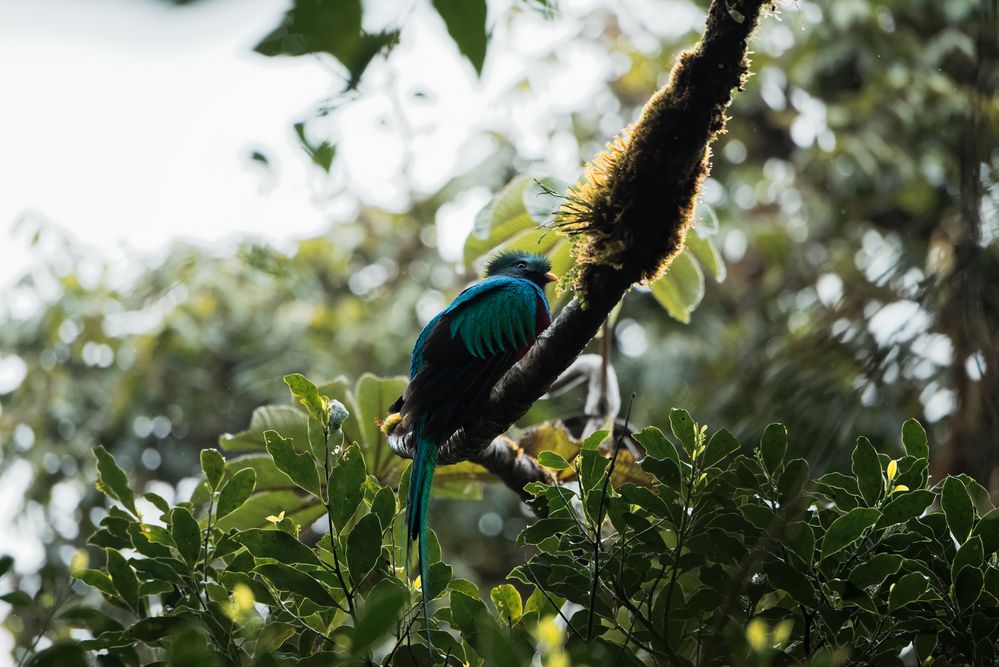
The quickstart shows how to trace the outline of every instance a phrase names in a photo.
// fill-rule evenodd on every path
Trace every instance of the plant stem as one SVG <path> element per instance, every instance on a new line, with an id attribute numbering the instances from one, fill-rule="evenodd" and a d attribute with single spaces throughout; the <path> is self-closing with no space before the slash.
<path id="1" fill-rule="evenodd" d="M 330 488 L 332 479 L 331 458 L 329 443 L 330 432 L 328 427 L 324 425 L 325 464 L 326 488 L 326 504 L 330 543 L 330 549 L 333 557 L 335 574 L 344 592 L 347 603 L 349 615 L 357 622 L 356 613 L 353 601 L 353 596 L 343 576 L 339 561 L 336 545 L 336 533 L 334 527 L 332 515 L 332 500 Z"/>

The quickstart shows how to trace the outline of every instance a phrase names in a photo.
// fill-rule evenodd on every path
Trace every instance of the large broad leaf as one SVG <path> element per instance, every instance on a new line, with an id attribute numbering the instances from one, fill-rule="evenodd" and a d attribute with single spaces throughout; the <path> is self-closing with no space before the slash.
<path id="1" fill-rule="evenodd" d="M 472 232 L 466 240 L 464 251 L 465 264 L 471 265 L 485 256 L 504 250 L 522 250 L 549 255 L 552 260 L 552 270 L 561 276 L 572 265 L 568 243 L 547 226 L 562 200 L 559 194 L 566 189 L 566 185 L 550 178 L 538 179 L 527 176 L 519 176 L 508 183 L 479 213 L 476 217 Z"/>
<path id="2" fill-rule="evenodd" d="M 524 203 L 524 193 L 533 182 L 530 177 L 520 176 L 508 183 L 476 216 L 471 234 L 466 240 L 464 250 L 464 259 L 466 264 L 470 264 L 519 233 L 534 228 L 538 225 L 528 211 Z"/>
<path id="3" fill-rule="evenodd" d="M 685 251 L 673 259 L 665 274 L 654 282 L 651 286 L 653 296 L 664 308 L 671 317 L 683 323 L 689 323 L 691 313 L 699 304 L 704 294 L 704 277 L 702 269 L 689 252 Z"/>
<path id="4" fill-rule="evenodd" d="M 486 54 L 488 36 L 486 30 L 487 6 L 486 0 L 433 0 L 433 6 L 444 21 L 450 35 L 461 52 L 471 63 L 480 75 Z"/>
<path id="5" fill-rule="evenodd" d="M 252 414 L 250 428 L 237 434 L 223 434 L 219 439 L 220 447 L 228 451 L 265 451 L 264 432 L 269 430 L 277 432 L 283 437 L 292 440 L 299 451 L 308 450 L 308 418 L 302 411 L 290 405 L 270 405 L 256 408 Z"/>
<path id="6" fill-rule="evenodd" d="M 294 0 L 293 6 L 285 16 L 281 24 L 255 47 L 256 51 L 267 56 L 289 55 L 294 56 L 318 53 L 329 53 L 338 59 L 348 71 L 348 89 L 356 87 L 364 70 L 379 51 L 397 41 L 398 32 L 371 34 L 362 31 L 362 0 Z"/>
<path id="7" fill-rule="evenodd" d="M 688 232 L 685 242 L 687 249 L 696 259 L 714 278 L 719 283 L 725 280 L 727 272 L 724 260 L 711 238 L 704 236 L 703 237 L 696 227 L 692 232 Z"/>
<path id="8" fill-rule="evenodd" d="M 325 513 L 325 507 L 312 496 L 303 496 L 291 490 L 273 490 L 253 495 L 244 505 L 216 523 L 220 530 L 225 531 L 231 528 L 241 529 L 260 527 L 268 525 L 266 517 L 280 514 L 283 510 L 287 518 L 302 526 L 308 526 Z"/>
<path id="9" fill-rule="evenodd" d="M 390 406 L 404 391 L 408 381 L 402 376 L 383 378 L 367 373 L 358 380 L 355 389 L 356 412 L 359 435 L 365 458 L 370 467 L 369 472 L 377 477 L 384 483 L 397 481 L 396 472 L 401 466 L 402 460 L 393 453 L 389 447 L 386 436 L 379 427 L 379 421 L 386 417 Z"/>

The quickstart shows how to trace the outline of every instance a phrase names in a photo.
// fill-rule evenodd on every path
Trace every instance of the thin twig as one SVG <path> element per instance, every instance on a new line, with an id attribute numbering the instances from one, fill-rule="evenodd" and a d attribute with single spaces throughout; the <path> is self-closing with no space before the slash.
<path id="1" fill-rule="evenodd" d="M 324 424 L 325 464 L 327 507 L 327 514 L 330 542 L 330 548 L 333 558 L 334 571 L 345 595 L 349 613 L 356 623 L 357 619 L 352 594 L 345 581 L 339 562 L 336 545 L 336 535 L 332 518 L 331 473 L 331 455 L 329 445 L 329 427 Z"/>

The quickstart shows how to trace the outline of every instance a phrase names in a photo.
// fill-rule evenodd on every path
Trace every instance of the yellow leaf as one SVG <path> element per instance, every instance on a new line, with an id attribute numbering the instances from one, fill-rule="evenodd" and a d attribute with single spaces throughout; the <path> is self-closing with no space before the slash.
<path id="1" fill-rule="evenodd" d="M 889 481 L 893 480 L 897 474 L 897 460 L 892 459 L 887 466 L 887 476 Z"/>
<path id="2" fill-rule="evenodd" d="M 753 650 L 758 652 L 763 650 L 767 647 L 769 638 L 769 630 L 766 622 L 758 618 L 754 618 L 746 625 L 746 636 L 747 642 Z"/>

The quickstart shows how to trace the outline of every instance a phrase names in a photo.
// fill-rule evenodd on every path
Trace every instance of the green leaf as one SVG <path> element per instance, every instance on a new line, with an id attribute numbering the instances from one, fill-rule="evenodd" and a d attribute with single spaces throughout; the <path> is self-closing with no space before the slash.
<path id="1" fill-rule="evenodd" d="M 681 477 L 680 468 L 677 461 L 673 459 L 660 459 L 650 456 L 646 456 L 639 464 L 641 469 L 653 475 L 661 482 L 669 488 L 675 488 L 679 485 Z"/>
<path id="2" fill-rule="evenodd" d="M 966 487 L 958 478 L 948 477 L 944 482 L 941 497 L 941 506 L 945 515 L 948 527 L 959 544 L 963 543 L 969 536 L 974 520 L 974 510 L 971 499 Z"/>
<path id="3" fill-rule="evenodd" d="M 452 589 L 450 598 L 452 617 L 455 624 L 460 630 L 464 638 L 475 647 L 478 637 L 478 619 L 488 617 L 489 613 L 484 603 L 480 599 Z"/>
<path id="4" fill-rule="evenodd" d="M 796 602 L 812 609 L 816 608 L 815 591 L 807 577 L 789 564 L 779 561 L 772 561 L 765 566 L 764 570 L 769 580 L 775 587 L 788 593 Z"/>
<path id="5" fill-rule="evenodd" d="M 238 470 L 225 484 L 221 490 L 216 511 L 216 517 L 220 519 L 241 507 L 247 500 L 253 492 L 256 484 L 256 472 L 251 468 Z"/>
<path id="6" fill-rule="evenodd" d="M 928 459 L 929 451 L 926 431 L 918 421 L 914 419 L 909 419 L 902 424 L 901 431 L 901 437 L 903 445 L 908 455 L 918 459 Z"/>
<path id="7" fill-rule="evenodd" d="M 114 597 L 117 593 L 116 589 L 109 576 L 104 572 L 98 570 L 86 569 L 76 571 L 71 575 L 75 578 L 92 587 L 97 589 L 107 597 Z"/>
<path id="8" fill-rule="evenodd" d="M 382 530 L 378 517 L 373 514 L 367 514 L 360 519 L 352 529 L 347 537 L 346 555 L 347 563 L 351 578 L 355 585 L 360 583 L 364 577 L 374 566 L 381 552 L 381 540 Z"/>
<path id="9" fill-rule="evenodd" d="M 428 594 L 430 599 L 435 599 L 444 593 L 453 578 L 453 570 L 450 565 L 443 562 L 435 562 L 430 565 L 428 569 Z"/>
<path id="10" fill-rule="evenodd" d="M 808 480 L 809 467 L 807 461 L 801 458 L 796 458 L 788 462 L 785 467 L 778 480 L 777 486 L 781 502 L 786 504 L 799 494 Z"/>
<path id="11" fill-rule="evenodd" d="M 300 595 L 323 607 L 336 607 L 336 602 L 325 587 L 315 578 L 297 569 L 282 563 L 265 563 L 255 567 L 254 571 L 269 580 L 276 589 Z"/>
<path id="12" fill-rule="evenodd" d="M 981 537 L 983 545 L 984 555 L 989 556 L 999 549 L 999 509 L 994 509 L 981 518 L 973 530 L 973 534 Z"/>
<path id="13" fill-rule="evenodd" d="M 859 437 L 852 454 L 852 471 L 857 480 L 859 489 L 862 496 L 869 506 L 875 505 L 884 489 L 884 480 L 882 474 L 880 459 L 876 450 L 866 437 Z"/>
<path id="14" fill-rule="evenodd" d="M 317 386 L 300 373 L 284 375 L 284 382 L 288 386 L 293 398 L 297 400 L 307 411 L 311 416 L 324 425 L 328 423 L 328 411 L 322 397 L 320 396 Z"/>
<path id="15" fill-rule="evenodd" d="M 371 513 L 377 516 L 380 520 L 382 526 L 387 527 L 391 525 L 396 512 L 396 503 L 395 496 L 391 488 L 383 487 L 375 494 L 371 504 Z"/>
<path id="16" fill-rule="evenodd" d="M 297 633 L 297 627 L 289 623 L 279 622 L 268 622 L 256 635 L 256 640 L 254 644 L 253 656 L 258 660 L 258 665 L 262 662 L 259 658 L 275 651 L 283 644 Z"/>
<path id="17" fill-rule="evenodd" d="M 691 253 L 685 251 L 675 257 L 664 275 L 651 284 L 652 296 L 659 302 L 671 317 L 684 324 L 689 323 L 691 314 L 703 298 L 705 284 L 703 272 L 699 264 L 692 258 Z"/>
<path id="18" fill-rule="evenodd" d="M 981 568 L 984 562 L 985 553 L 982 540 L 977 536 L 972 536 L 961 546 L 955 556 L 951 566 L 952 577 L 956 580 L 956 576 L 964 566 L 971 566 L 975 568 Z"/>
<path id="19" fill-rule="evenodd" d="M 296 453 L 292 440 L 282 438 L 276 431 L 265 431 L 264 436 L 267 452 L 272 458 L 276 467 L 290 479 L 297 486 L 321 499 L 320 475 L 314 458 L 310 452 Z"/>
<path id="20" fill-rule="evenodd" d="M 373 58 L 383 49 L 394 44 L 398 38 L 398 32 L 385 32 L 377 34 L 370 34 L 362 30 L 362 0 L 294 0 L 292 8 L 288 11 L 280 25 L 263 39 L 254 49 L 265 56 L 289 55 L 294 56 L 318 53 L 330 53 L 348 70 L 347 89 L 356 89 L 363 73 Z"/>
<path id="21" fill-rule="evenodd" d="M 877 528 L 884 528 L 903 523 L 913 518 L 919 517 L 934 500 L 936 494 L 924 489 L 918 489 L 913 491 L 899 492 L 892 494 L 891 499 L 883 508 L 882 518 L 878 521 Z"/>
<path id="22" fill-rule="evenodd" d="M 821 550 L 821 558 L 825 559 L 839 552 L 860 539 L 864 531 L 875 524 L 882 515 L 879 511 L 869 508 L 856 508 L 836 519 L 829 527 L 823 539 Z"/>
<path id="23" fill-rule="evenodd" d="M 396 464 L 400 461 L 388 448 L 386 437 L 377 424 L 377 420 L 382 419 L 388 414 L 389 407 L 404 391 L 408 383 L 407 379 L 401 376 L 381 377 L 365 372 L 358 381 L 355 390 L 358 412 L 357 417 L 362 440 L 365 447 L 365 456 L 374 467 L 373 474 L 380 475 L 383 467 Z"/>
<path id="24" fill-rule="evenodd" d="M 788 435 L 786 427 L 779 423 L 771 423 L 765 429 L 760 442 L 761 461 L 767 471 L 773 474 L 782 463 L 788 445 Z"/>
<path id="25" fill-rule="evenodd" d="M 487 47 L 488 37 L 486 31 L 487 5 L 485 0 L 433 0 L 433 6 L 446 24 L 448 32 L 463 55 L 471 62 L 477 74 L 481 74 Z"/>
<path id="26" fill-rule="evenodd" d="M 394 580 L 386 579 L 378 583 L 368 595 L 364 605 L 360 609 L 357 623 L 352 638 L 351 650 L 356 655 L 362 654 L 377 641 L 394 629 L 403 607 L 409 598 L 409 592 Z"/>
<path id="27" fill-rule="evenodd" d="M 541 452 L 537 458 L 538 463 L 543 466 L 556 470 L 564 470 L 569 468 L 570 464 L 560 455 L 554 452 L 546 450 Z"/>
<path id="28" fill-rule="evenodd" d="M 363 497 L 363 486 L 366 476 L 366 471 L 364 458 L 358 445 L 354 444 L 347 448 L 341 457 L 338 465 L 333 469 L 329 485 L 329 505 L 334 525 L 338 533 L 342 531 L 348 521 L 353 515 L 362 501 Z"/>
<path id="29" fill-rule="evenodd" d="M 128 484 L 127 476 L 123 470 L 119 468 L 112 455 L 107 451 L 103 445 L 99 445 L 92 450 L 97 462 L 97 489 L 106 495 L 118 501 L 137 518 L 139 517 L 134 500 L 134 495 Z"/>
<path id="30" fill-rule="evenodd" d="M 298 491 L 289 489 L 267 491 L 255 494 L 240 508 L 216 522 L 216 526 L 223 531 L 234 529 L 257 528 L 271 525 L 266 517 L 286 512 L 286 518 L 302 526 L 309 526 L 317 519 L 325 514 L 325 507 L 311 497 L 303 498 Z"/>
<path id="31" fill-rule="evenodd" d="M 807 564 L 811 564 L 814 556 L 815 539 L 813 530 L 806 521 L 794 521 L 788 523 L 784 528 L 781 540 L 791 551 L 797 555 Z"/>
<path id="32" fill-rule="evenodd" d="M 670 459 L 674 461 L 679 469 L 680 459 L 675 446 L 670 442 L 659 428 L 652 426 L 648 426 L 638 433 L 632 435 L 644 448 L 648 456 L 658 459 Z"/>
<path id="33" fill-rule="evenodd" d="M 927 589 L 927 580 L 924 575 L 918 572 L 912 572 L 901 577 L 891 588 L 889 595 L 889 611 L 893 612 L 917 600 Z"/>
<path id="34" fill-rule="evenodd" d="M 957 577 L 954 579 L 954 597 L 961 611 L 966 611 L 975 604 L 981 595 L 984 587 L 984 576 L 982 572 L 979 568 L 967 565 L 959 570 Z"/>
<path id="35" fill-rule="evenodd" d="M 696 226 L 692 233 L 688 232 L 686 239 L 686 246 L 700 264 L 712 274 L 716 282 L 721 283 L 726 279 L 726 266 L 723 258 L 712 240 L 708 237 L 702 237 Z"/>
<path id="36" fill-rule="evenodd" d="M 127 605 L 136 612 L 140 612 L 138 591 L 139 583 L 135 573 L 118 550 L 110 548 L 106 550 L 107 556 L 107 570 L 115 589 Z"/>
<path id="37" fill-rule="evenodd" d="M 464 262 L 470 266 L 476 259 L 494 251 L 497 247 L 519 234 L 537 228 L 537 223 L 526 208 L 523 195 L 534 182 L 530 176 L 518 176 L 509 182 L 476 216 L 472 231 L 466 240 L 464 250 Z"/>
<path id="38" fill-rule="evenodd" d="M 10 555 L 4 555 L 0 557 L 0 577 L 4 576 L 11 568 L 13 566 L 14 560 Z"/>
<path id="39" fill-rule="evenodd" d="M 286 532 L 278 530 L 248 529 L 240 532 L 232 537 L 246 548 L 252 555 L 258 558 L 268 558 L 276 560 L 282 563 L 302 563 L 316 565 L 321 565 L 320 560 L 311 549 Z"/>
<path id="40" fill-rule="evenodd" d="M 190 511 L 183 507 L 175 507 L 171 513 L 171 535 L 181 555 L 188 564 L 192 565 L 199 559 L 201 548 L 201 537 L 199 525 L 192 515 Z"/>
<path id="41" fill-rule="evenodd" d="M 684 449 L 688 454 L 692 454 L 696 446 L 697 438 L 696 427 L 692 419 L 687 411 L 682 409 L 672 408 L 669 414 L 669 420 L 672 432 L 679 441 Z"/>
<path id="42" fill-rule="evenodd" d="M 500 618 L 512 623 L 516 622 L 523 615 L 523 604 L 520 594 L 515 587 L 510 584 L 504 584 L 494 587 L 490 593 L 491 600 L 499 613 Z"/>
<path id="43" fill-rule="evenodd" d="M 295 407 L 287 405 L 258 406 L 253 412 L 249 429 L 237 434 L 223 434 L 219 439 L 219 446 L 226 451 L 265 451 L 264 432 L 270 430 L 280 433 L 283 437 L 291 439 L 295 442 L 298 449 L 304 449 L 308 443 L 308 417 Z"/>
<path id="44" fill-rule="evenodd" d="M 729 455 L 739 451 L 741 449 L 741 445 L 729 431 L 723 428 L 714 433 L 705 446 L 705 450 L 702 455 L 702 466 L 709 467 L 721 461 Z"/>
<path id="45" fill-rule="evenodd" d="M 549 594 L 547 597 L 539 588 L 535 587 L 529 597 L 524 606 L 524 615 L 535 611 L 540 619 L 549 616 L 557 614 L 563 603 L 564 605 L 564 599 L 556 595 Z"/>
<path id="46" fill-rule="evenodd" d="M 11 592 L 0 595 L 0 601 L 8 604 L 14 607 L 30 607 L 33 601 L 32 597 L 23 591 L 13 591 Z"/>
<path id="47" fill-rule="evenodd" d="M 581 451 L 593 451 L 597 450 L 601 443 L 608 437 L 609 433 L 607 430 L 598 430 L 588 436 L 583 442 L 581 446 Z"/>
<path id="48" fill-rule="evenodd" d="M 856 566 L 850 573 L 848 579 L 855 587 L 862 589 L 879 585 L 888 577 L 896 573 L 903 563 L 903 557 L 896 554 L 879 554 Z"/>
<path id="49" fill-rule="evenodd" d="M 60 641 L 36 654 L 26 665 L 26 667 L 89 667 L 86 655 L 81 645 L 73 641 Z"/>
<path id="50" fill-rule="evenodd" d="M 217 490 L 223 479 L 225 472 L 225 461 L 221 454 L 215 449 L 202 449 L 200 455 L 200 461 L 202 470 L 210 487 L 214 490 Z M 161 511 L 166 511 L 161 508 Z"/>
<path id="51" fill-rule="evenodd" d="M 295 123 L 293 127 L 299 139 L 300 144 L 302 148 L 314 163 L 328 173 L 329 172 L 334 158 L 336 154 L 336 146 L 332 145 L 329 141 L 323 140 L 318 143 L 311 141 L 306 134 L 306 128 L 304 122 Z"/>

